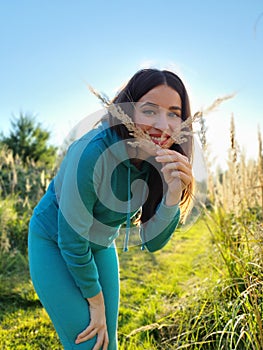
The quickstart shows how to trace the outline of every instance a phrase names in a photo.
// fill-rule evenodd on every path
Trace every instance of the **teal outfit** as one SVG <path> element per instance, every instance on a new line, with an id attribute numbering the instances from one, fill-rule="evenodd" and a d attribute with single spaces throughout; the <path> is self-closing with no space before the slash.
<path id="1" fill-rule="evenodd" d="M 42 303 L 50 317 L 65 349 L 92 349 L 96 341 L 96 337 L 84 343 L 76 345 L 75 340 L 78 334 L 86 328 L 90 322 L 88 304 L 86 299 L 94 296 L 102 290 L 104 295 L 107 325 L 109 336 L 109 350 L 117 350 L 117 326 L 119 295 L 119 269 L 115 241 L 119 234 L 121 225 L 126 222 L 126 233 L 124 251 L 128 246 L 130 220 L 140 209 L 147 195 L 147 183 L 152 165 L 150 161 L 143 161 L 140 171 L 131 163 L 127 153 L 126 143 L 104 122 L 71 145 L 56 176 L 51 182 L 46 193 L 34 210 L 29 227 L 29 262 L 32 281 Z M 154 216 L 141 226 L 140 233 L 143 247 L 152 252 L 162 248 L 169 240 L 178 224 L 180 216 L 179 206 L 167 207 L 162 199 L 155 211 Z"/>

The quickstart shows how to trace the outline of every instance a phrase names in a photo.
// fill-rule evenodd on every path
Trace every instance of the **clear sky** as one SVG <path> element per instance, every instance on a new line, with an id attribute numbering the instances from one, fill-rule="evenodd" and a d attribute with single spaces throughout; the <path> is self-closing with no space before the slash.
<path id="1" fill-rule="evenodd" d="M 233 92 L 237 93 L 235 98 L 226 102 L 214 113 L 207 117 L 208 135 L 212 151 L 221 165 L 227 155 L 226 151 L 229 145 L 229 129 L 231 114 L 234 114 L 239 143 L 245 148 L 249 157 L 257 154 L 257 129 L 259 124 L 263 130 L 263 0 L 136 0 L 130 1 L 110 0 L 0 0 L 0 115 L 1 125 L 0 130 L 7 134 L 10 127 L 10 120 L 13 115 L 18 116 L 20 112 L 34 114 L 42 125 L 52 132 L 52 143 L 60 144 L 71 128 L 88 115 L 101 108 L 96 98 L 87 90 L 86 82 L 111 98 L 119 87 L 129 79 L 138 69 L 149 66 L 172 69 L 181 76 L 189 90 L 193 112 L 208 105 L 217 98 Z"/>

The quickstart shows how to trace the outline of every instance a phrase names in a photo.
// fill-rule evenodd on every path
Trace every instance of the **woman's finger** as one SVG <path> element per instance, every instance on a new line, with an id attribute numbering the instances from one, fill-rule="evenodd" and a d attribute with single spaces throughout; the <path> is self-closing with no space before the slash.
<path id="1" fill-rule="evenodd" d="M 160 170 L 163 172 L 174 170 L 180 171 L 184 172 L 188 174 L 191 174 L 191 167 L 186 164 L 183 164 L 179 162 L 175 162 L 171 163 L 165 163 L 162 169 Z"/>
<path id="2" fill-rule="evenodd" d="M 157 156 L 154 158 L 158 161 L 162 162 L 162 161 L 166 162 L 181 161 L 189 162 L 188 158 L 184 155 L 180 153 L 173 150 L 166 149 L 162 149 L 158 151 L 157 152 Z"/>
<path id="3" fill-rule="evenodd" d="M 95 328 L 91 323 L 87 328 L 80 333 L 78 334 L 77 339 L 79 338 L 83 338 L 84 337 L 94 330 Z"/>
<path id="4" fill-rule="evenodd" d="M 79 343 L 81 343 L 90 339 L 94 337 L 95 337 L 98 332 L 98 331 L 96 328 L 88 332 L 85 331 L 83 332 L 77 337 L 76 341 L 77 345 Z"/>
<path id="5" fill-rule="evenodd" d="M 162 163 L 174 163 L 176 162 L 191 166 L 186 156 L 179 157 L 176 155 L 166 155 L 164 156 L 158 156 L 155 158 L 157 162 Z"/>
<path id="6" fill-rule="evenodd" d="M 102 332 L 98 333 L 97 341 L 95 345 L 92 350 L 100 350 L 103 345 L 103 350 L 107 350 L 109 341 L 108 339 L 108 335 L 107 332 Z"/>
<path id="7" fill-rule="evenodd" d="M 171 177 L 172 176 L 175 178 L 179 179 L 183 184 L 185 186 L 190 185 L 188 184 L 192 181 L 192 177 L 182 172 L 175 171 L 171 173 Z"/>
<path id="8" fill-rule="evenodd" d="M 109 341 L 108 334 L 106 331 L 104 338 L 103 349 L 103 350 L 107 350 L 108 348 Z"/>

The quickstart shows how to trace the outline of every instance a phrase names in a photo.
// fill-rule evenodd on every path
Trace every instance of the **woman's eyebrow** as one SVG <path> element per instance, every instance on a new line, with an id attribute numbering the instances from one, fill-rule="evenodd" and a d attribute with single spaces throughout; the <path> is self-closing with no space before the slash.
<path id="1" fill-rule="evenodd" d="M 172 106 L 168 108 L 170 109 L 168 110 L 180 110 L 181 112 L 182 108 L 178 106 Z"/>
<path id="2" fill-rule="evenodd" d="M 141 106 L 140 104 L 140 108 L 142 108 L 146 106 L 151 106 L 157 108 L 161 107 L 157 104 L 150 102 L 145 102 L 144 104 L 143 102 Z M 181 112 L 182 108 L 178 106 L 177 106 L 172 106 L 167 110 L 180 110 Z"/>
<path id="3" fill-rule="evenodd" d="M 148 105 L 150 106 L 159 108 L 160 106 L 157 104 L 150 102 L 144 102 L 146 103 L 142 103 L 142 105 L 140 105 L 141 108 L 145 106 L 149 106 Z"/>

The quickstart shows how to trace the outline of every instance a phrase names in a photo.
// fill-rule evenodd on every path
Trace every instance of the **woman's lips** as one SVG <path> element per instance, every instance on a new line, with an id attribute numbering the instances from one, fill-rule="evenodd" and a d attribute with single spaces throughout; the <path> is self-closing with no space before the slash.
<path id="1" fill-rule="evenodd" d="M 154 143 L 160 146 L 163 146 L 167 144 L 170 139 L 170 137 L 168 136 L 162 136 L 150 135 L 151 138 Z"/>

